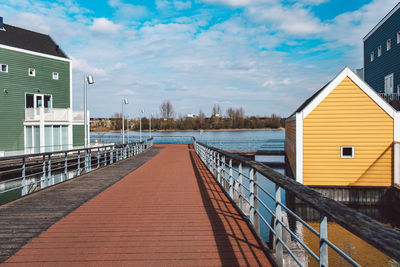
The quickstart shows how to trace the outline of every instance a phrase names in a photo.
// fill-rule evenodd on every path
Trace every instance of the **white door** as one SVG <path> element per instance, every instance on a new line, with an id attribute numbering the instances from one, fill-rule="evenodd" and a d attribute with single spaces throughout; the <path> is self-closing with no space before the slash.
<path id="1" fill-rule="evenodd" d="M 387 75 L 384 79 L 384 86 L 385 94 L 393 94 L 393 73 L 389 75 Z"/>

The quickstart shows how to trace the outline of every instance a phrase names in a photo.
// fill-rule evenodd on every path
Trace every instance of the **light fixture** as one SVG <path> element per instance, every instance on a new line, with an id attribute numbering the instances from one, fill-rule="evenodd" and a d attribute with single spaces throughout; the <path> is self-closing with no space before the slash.
<path id="1" fill-rule="evenodd" d="M 88 75 L 87 78 L 88 85 L 89 84 L 94 84 L 94 80 L 92 75 Z"/>
<path id="2" fill-rule="evenodd" d="M 7 89 L 3 89 L 3 92 L 6 94 L 8 94 L 8 90 Z"/>

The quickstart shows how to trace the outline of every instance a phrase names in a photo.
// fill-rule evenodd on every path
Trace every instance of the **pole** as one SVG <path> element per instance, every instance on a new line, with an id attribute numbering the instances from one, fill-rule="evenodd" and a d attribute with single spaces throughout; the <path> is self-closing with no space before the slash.
<path id="1" fill-rule="evenodd" d="M 151 115 L 150 113 L 150 119 L 149 126 L 149 130 L 150 136 L 148 137 L 152 138 L 151 129 L 152 113 Z"/>
<path id="2" fill-rule="evenodd" d="M 142 132 L 141 134 L 142 128 L 142 118 L 140 114 L 140 143 L 142 140 Z"/>
<path id="3" fill-rule="evenodd" d="M 86 149 L 87 145 L 87 112 L 87 87 L 86 78 L 86 74 L 84 74 L 84 146 Z"/>
<path id="4" fill-rule="evenodd" d="M 125 142 L 124 137 L 124 98 L 122 101 L 122 141 L 123 145 L 125 143 L 124 140 Z"/>

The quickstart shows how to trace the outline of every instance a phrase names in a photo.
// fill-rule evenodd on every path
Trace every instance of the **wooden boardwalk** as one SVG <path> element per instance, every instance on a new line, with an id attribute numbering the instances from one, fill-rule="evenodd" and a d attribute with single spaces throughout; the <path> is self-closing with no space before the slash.
<path id="1" fill-rule="evenodd" d="M 257 240 L 248 227 L 246 222 L 230 202 L 192 149 L 185 145 L 163 145 L 163 150 L 140 167 L 57 222 L 22 248 L 5 262 L 3 266 L 162 266 L 272 266 Z"/>

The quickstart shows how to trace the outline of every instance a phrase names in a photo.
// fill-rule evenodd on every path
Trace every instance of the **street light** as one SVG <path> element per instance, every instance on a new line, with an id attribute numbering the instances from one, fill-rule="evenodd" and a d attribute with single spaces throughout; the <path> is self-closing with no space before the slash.
<path id="1" fill-rule="evenodd" d="M 125 118 L 124 113 L 124 105 L 128 104 L 128 100 L 129 99 L 126 98 L 122 99 L 122 143 L 125 144 L 125 140 L 124 136 L 125 138 L 124 131 L 125 126 L 124 123 Z"/>
<path id="2" fill-rule="evenodd" d="M 86 148 L 88 145 L 88 136 L 87 119 L 87 84 L 94 84 L 94 80 L 92 76 L 91 75 L 87 75 L 87 77 L 85 73 L 84 78 L 84 134 L 84 147 Z"/>
<path id="3" fill-rule="evenodd" d="M 153 114 L 152 112 L 150 115 L 149 130 L 150 136 L 148 137 L 152 138 L 151 129 L 151 125 Z"/>
<path id="4" fill-rule="evenodd" d="M 141 114 L 140 116 L 140 143 L 142 140 L 142 132 L 141 134 L 142 130 L 142 116 Z M 144 109 L 142 109 L 141 111 L 142 115 L 144 112 Z"/>

